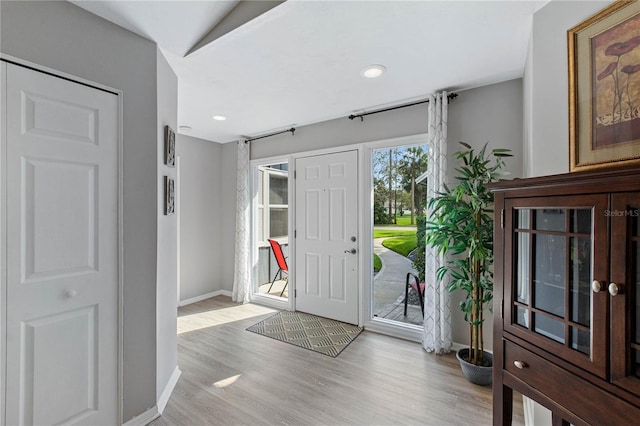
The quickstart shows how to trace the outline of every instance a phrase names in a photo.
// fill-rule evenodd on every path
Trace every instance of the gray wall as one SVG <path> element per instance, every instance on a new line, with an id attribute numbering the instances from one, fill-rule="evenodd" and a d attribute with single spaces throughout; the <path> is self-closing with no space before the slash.
<path id="1" fill-rule="evenodd" d="M 606 6 L 609 1 L 552 1 L 535 13 L 533 21 L 532 47 L 528 60 L 526 80 L 530 80 L 531 90 L 526 92 L 525 102 L 531 111 L 525 118 L 525 128 L 529 129 L 525 143 L 525 150 L 531 154 L 525 169 L 530 176 L 537 176 L 569 172 L 568 113 L 568 71 L 567 48 L 567 30 Z"/>
<path id="2" fill-rule="evenodd" d="M 180 239 L 180 301 L 189 299 L 221 289 L 221 270 L 224 256 L 233 253 L 233 246 L 223 242 L 221 234 L 224 227 L 221 218 L 224 205 L 221 201 L 221 187 L 232 186 L 235 194 L 235 168 L 233 174 L 223 178 L 221 167 L 223 145 L 180 134 L 177 138 L 177 151 L 180 158 Z"/>
<path id="3" fill-rule="evenodd" d="M 525 156 L 524 168 L 526 176 L 539 176 L 569 172 L 568 74 L 567 39 L 567 30 L 607 6 L 611 1 L 560 1 L 556 0 L 549 3 L 534 14 L 532 36 L 524 73 L 524 123 L 525 135 L 523 149 Z M 531 410 L 529 421 L 539 426 L 551 425 L 551 413 L 543 407 L 525 398 L 526 409 Z"/>
<path id="4" fill-rule="evenodd" d="M 507 160 L 507 171 L 511 173 L 510 177 L 522 177 L 523 103 L 523 88 L 521 78 L 475 89 L 459 92 L 459 97 L 450 103 L 448 118 L 448 144 L 449 154 L 463 148 L 458 142 L 463 141 L 475 147 L 481 147 L 487 141 L 491 147 L 510 148 L 515 158 Z M 427 105 L 420 105 L 364 118 L 364 122 L 343 118 L 298 128 L 293 136 L 287 134 L 252 142 L 251 159 L 265 158 L 312 150 L 413 135 L 427 132 Z M 466 343 L 468 339 L 468 327 L 458 307 L 459 295 L 452 296 L 453 324 L 453 340 L 458 343 Z M 487 349 L 492 348 L 492 317 L 487 314 L 485 332 L 485 344 Z M 451 155 L 448 166 L 452 177 L 455 164 Z"/>
<path id="5" fill-rule="evenodd" d="M 157 222 L 157 147 L 156 50 L 155 44 L 85 11 L 68 2 L 14 2 L 2 1 L 0 52 L 124 91 L 124 93 L 124 282 L 124 421 L 128 420 L 156 405 L 156 290 Z"/>
<path id="6" fill-rule="evenodd" d="M 177 365 L 177 320 L 176 316 L 177 284 L 177 215 L 164 215 L 164 175 L 176 179 L 176 168 L 165 165 L 164 158 L 164 130 L 165 124 L 177 131 L 177 113 L 178 79 L 159 49 L 157 49 L 157 159 L 158 163 L 157 184 L 157 212 L 158 222 L 156 312 L 156 325 L 157 345 L 156 356 L 157 361 L 156 386 L 156 401 L 160 397 Z"/>

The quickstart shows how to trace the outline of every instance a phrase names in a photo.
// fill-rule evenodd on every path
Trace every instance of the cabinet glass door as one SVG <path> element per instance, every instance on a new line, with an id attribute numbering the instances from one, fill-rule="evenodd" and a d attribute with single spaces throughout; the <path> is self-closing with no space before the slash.
<path id="1" fill-rule="evenodd" d="M 611 300 L 611 378 L 614 383 L 635 393 L 640 393 L 640 234 L 640 194 L 616 194 L 613 198 L 612 208 L 608 213 L 611 218 L 612 239 L 611 260 L 611 282 L 608 288 Z"/>
<path id="2" fill-rule="evenodd" d="M 505 235 L 511 235 L 511 245 L 507 236 L 506 254 L 508 260 L 506 277 L 511 277 L 512 285 L 506 287 L 505 329 L 548 350 L 569 358 L 578 365 L 604 377 L 606 357 L 603 350 L 594 352 L 594 339 L 605 342 L 606 327 L 595 321 L 598 315 L 606 315 L 606 298 L 592 292 L 592 283 L 598 274 L 605 280 L 606 265 L 598 266 L 593 259 L 606 259 L 606 221 L 603 213 L 607 200 L 607 196 L 587 197 L 549 197 L 534 199 L 507 201 L 507 217 Z M 605 253 L 602 258 L 597 253 Z"/>

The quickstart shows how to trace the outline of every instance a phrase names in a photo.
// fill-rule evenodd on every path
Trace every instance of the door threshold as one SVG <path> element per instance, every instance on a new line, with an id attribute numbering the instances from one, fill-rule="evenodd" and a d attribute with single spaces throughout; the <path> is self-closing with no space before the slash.
<path id="1" fill-rule="evenodd" d="M 423 327 L 411 324 L 402 323 L 381 318 L 374 318 L 364 324 L 365 331 L 366 330 L 399 338 L 416 342 L 422 342 L 423 334 Z"/>

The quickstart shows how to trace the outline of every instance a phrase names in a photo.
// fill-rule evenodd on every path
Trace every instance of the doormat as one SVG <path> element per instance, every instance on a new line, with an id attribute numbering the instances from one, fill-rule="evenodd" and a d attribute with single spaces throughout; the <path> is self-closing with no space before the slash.
<path id="1" fill-rule="evenodd" d="M 336 357 L 362 332 L 363 328 L 342 322 L 305 313 L 299 312 L 282 311 L 248 328 L 246 330 L 332 357 Z"/>

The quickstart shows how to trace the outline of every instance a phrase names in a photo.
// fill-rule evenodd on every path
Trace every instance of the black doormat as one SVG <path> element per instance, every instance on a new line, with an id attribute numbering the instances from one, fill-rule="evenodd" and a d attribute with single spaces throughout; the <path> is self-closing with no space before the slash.
<path id="1" fill-rule="evenodd" d="M 305 313 L 299 312 L 282 311 L 248 328 L 246 330 L 332 357 L 336 357 L 362 332 L 363 328 L 354 325 Z"/>

